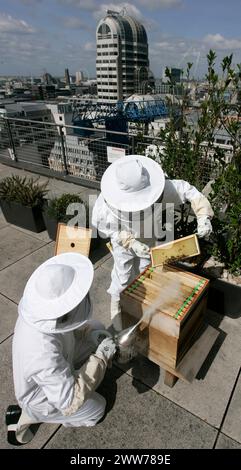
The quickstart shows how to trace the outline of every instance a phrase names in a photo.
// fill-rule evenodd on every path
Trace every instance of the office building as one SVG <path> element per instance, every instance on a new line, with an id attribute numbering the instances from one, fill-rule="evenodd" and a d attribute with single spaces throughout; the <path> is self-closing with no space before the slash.
<path id="1" fill-rule="evenodd" d="M 76 74 L 76 81 L 75 79 L 76 85 L 82 84 L 80 83 L 84 81 L 84 73 L 81 71 L 77 71 Z"/>
<path id="2" fill-rule="evenodd" d="M 119 100 L 124 100 L 134 93 L 145 93 L 145 87 L 148 87 L 149 67 L 147 34 L 143 25 L 134 18 L 125 14 L 108 10 L 106 16 L 98 24 L 96 32 L 97 52 L 96 64 L 98 95 L 99 101 L 108 102 L 115 102 Z"/>
<path id="3" fill-rule="evenodd" d="M 65 83 L 68 88 L 70 85 L 70 77 L 68 68 L 66 68 L 65 71 Z"/>

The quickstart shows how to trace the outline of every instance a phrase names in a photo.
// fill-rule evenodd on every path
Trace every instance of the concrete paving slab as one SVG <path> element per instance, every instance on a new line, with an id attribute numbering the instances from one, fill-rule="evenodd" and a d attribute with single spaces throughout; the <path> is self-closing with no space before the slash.
<path id="1" fill-rule="evenodd" d="M 149 449 L 182 448 L 212 448 L 217 432 L 211 427 L 165 398 L 160 396 L 145 386 L 141 386 L 139 392 L 132 386 L 131 378 L 117 370 L 113 368 L 107 372 L 106 377 L 99 390 L 107 399 L 107 407 L 109 411 L 104 420 L 95 427 L 87 428 L 60 428 L 45 448 L 98 449 L 139 449 L 144 448 Z"/>
<path id="2" fill-rule="evenodd" d="M 6 165 L 1 164 L 0 173 L 0 180 L 6 177 L 10 176 L 14 174 L 18 175 L 23 176 L 26 172 L 23 170 L 11 167 L 9 167 Z M 29 175 L 33 176 L 32 174 L 28 173 Z"/>
<path id="3" fill-rule="evenodd" d="M 235 440 L 241 444 L 241 375 L 240 373 L 238 381 L 235 388 L 233 396 L 226 415 L 222 430 L 225 434 Z"/>
<path id="4" fill-rule="evenodd" d="M 98 266 L 102 266 L 108 258 L 109 252 L 105 244 L 104 244 L 100 242 L 100 245 L 95 249 L 90 248 L 90 253 L 89 257 L 91 261 L 95 267 L 96 269 Z"/>
<path id="5" fill-rule="evenodd" d="M 113 266 L 113 258 L 112 256 L 104 263 L 103 268 L 108 271 L 109 271 L 109 274 L 112 270 Z M 109 275 L 110 277 L 110 274 Z"/>
<path id="6" fill-rule="evenodd" d="M 82 188 L 81 197 L 85 202 L 89 203 L 92 208 L 96 200 L 97 199 L 100 192 L 99 190 L 93 188 L 89 188 L 81 187 Z"/>
<path id="7" fill-rule="evenodd" d="M 43 262 L 49 258 L 54 255 L 54 242 L 46 245 L 35 252 L 27 256 L 23 259 L 6 268 L 0 272 L 0 293 L 1 293 L 13 301 L 19 303 L 21 297 L 25 286 L 28 279 L 34 270 Z M 34 240 L 35 243 L 40 243 L 38 240 Z M 25 233 L 23 237 L 27 237 Z"/>
<path id="8" fill-rule="evenodd" d="M 2 213 L 1 207 L 0 209 L 0 229 L 1 229 L 7 226 L 8 224 L 5 219 Z"/>
<path id="9" fill-rule="evenodd" d="M 168 398 L 208 423 L 213 426 L 219 427 L 226 409 L 231 392 L 240 367 L 241 346 L 240 339 L 240 329 L 236 324 L 236 320 L 222 317 L 218 314 L 212 313 L 209 319 L 210 324 L 215 327 L 220 327 L 221 333 L 209 355 L 198 374 L 196 379 L 190 384 L 185 383 L 179 380 L 172 389 L 164 385 L 163 379 L 164 373 L 158 366 L 141 356 L 133 361 L 131 368 L 127 365 L 125 369 L 134 377 L 146 384 L 162 395 Z"/>
<path id="10" fill-rule="evenodd" d="M 31 178 L 38 179 L 40 183 L 44 182 L 48 182 L 49 194 L 48 192 L 49 197 L 55 197 L 61 194 L 66 193 L 83 193 L 87 188 L 87 191 L 91 191 L 90 189 L 80 185 L 67 182 L 63 180 L 58 180 L 58 179 L 32 173 L 28 171 L 10 167 L 1 164 L 0 171 L 0 180 L 5 177 L 10 176 L 14 174 Z"/>
<path id="11" fill-rule="evenodd" d="M 6 267 L 44 245 L 44 242 L 13 228 L 13 226 L 8 226 L 1 229 L 0 234 L 1 239 L 0 252 L 0 270 Z"/>
<path id="12" fill-rule="evenodd" d="M 18 230 L 21 232 L 33 237 L 46 243 L 50 242 L 51 240 L 48 235 L 47 231 L 46 230 L 42 232 L 36 233 L 29 230 L 27 230 L 23 228 L 14 226 L 15 225 L 9 224 L 9 226 L 15 228 L 13 229 Z"/>
<path id="13" fill-rule="evenodd" d="M 215 448 L 216 449 L 241 449 L 241 444 L 237 442 L 232 439 L 221 433 L 218 438 Z"/>
<path id="14" fill-rule="evenodd" d="M 102 253 L 103 256 L 99 256 L 97 260 L 94 262 L 92 258 L 90 256 L 91 261 L 94 263 L 95 269 L 98 267 L 104 267 L 104 264 L 108 261 L 111 256 L 111 255 L 108 250 L 107 254 L 105 254 L 106 252 L 104 249 Z"/>
<path id="15" fill-rule="evenodd" d="M 84 191 L 85 191 L 85 187 L 75 184 L 66 182 L 66 181 L 54 179 L 55 178 L 47 178 L 48 182 L 48 198 L 53 198 L 58 197 L 63 194 L 65 193 L 76 194 L 81 194 L 81 198 Z"/>
<path id="16" fill-rule="evenodd" d="M 1 383 L 5 385 L 0 387 L 0 449 L 12 449 L 17 448 L 7 443 L 7 428 L 5 424 L 5 416 L 6 410 L 8 406 L 14 404 L 18 404 L 14 395 L 13 379 L 12 374 L 12 355 L 11 351 L 12 343 L 12 338 L 10 338 L 0 345 L 1 363 Z M 37 449 L 42 447 L 55 431 L 58 426 L 53 424 L 41 424 L 33 440 L 28 444 L 23 446 L 17 447 L 19 449 L 26 449 L 30 448 Z"/>
<path id="17" fill-rule="evenodd" d="M 110 277 L 106 276 L 106 272 L 101 266 L 95 270 L 93 283 L 90 290 L 90 294 L 93 305 L 93 317 L 104 323 L 106 327 L 110 325 L 111 322 L 110 317 L 110 295 L 106 292 L 109 286 L 110 282 Z"/>
<path id="18" fill-rule="evenodd" d="M 22 169 L 20 169 L 16 168 L 1 164 L 0 171 L 0 180 L 6 177 L 14 175 L 25 176 L 31 178 L 38 179 L 39 177 L 39 181 L 43 182 L 48 180 L 48 177 L 43 176 L 36 173 L 33 173 L 29 171 Z"/>
<path id="19" fill-rule="evenodd" d="M 0 294 L 0 342 L 1 342 L 13 333 L 14 328 L 17 317 L 17 305 L 4 297 Z"/>

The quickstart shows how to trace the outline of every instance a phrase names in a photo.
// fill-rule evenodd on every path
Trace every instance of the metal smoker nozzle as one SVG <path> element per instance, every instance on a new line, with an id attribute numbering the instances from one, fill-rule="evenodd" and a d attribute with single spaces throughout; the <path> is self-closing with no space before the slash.
<path id="1" fill-rule="evenodd" d="M 135 330 L 137 325 L 133 325 L 135 326 L 126 329 L 115 335 L 114 336 L 114 341 L 117 347 L 117 353 L 116 358 L 118 362 L 123 363 L 129 362 L 132 358 L 136 356 L 137 351 L 135 346 L 136 338 Z"/>

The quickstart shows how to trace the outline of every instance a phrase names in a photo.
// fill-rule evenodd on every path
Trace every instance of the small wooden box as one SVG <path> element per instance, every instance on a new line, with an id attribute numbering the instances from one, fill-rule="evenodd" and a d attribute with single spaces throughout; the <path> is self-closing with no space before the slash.
<path id="1" fill-rule="evenodd" d="M 71 227 L 59 222 L 58 227 L 55 248 L 55 255 L 68 252 L 73 252 L 80 253 L 88 257 L 89 255 L 91 240 L 92 230 L 80 227 Z"/>
<path id="2" fill-rule="evenodd" d="M 193 337 L 204 322 L 209 280 L 170 265 L 164 265 L 160 267 L 149 267 L 134 280 L 121 294 L 121 301 L 123 329 L 134 324 L 148 311 L 148 317 L 144 319 L 140 326 L 138 343 L 140 352 L 154 362 L 162 367 L 166 365 L 168 370 L 174 371 L 192 343 Z"/>

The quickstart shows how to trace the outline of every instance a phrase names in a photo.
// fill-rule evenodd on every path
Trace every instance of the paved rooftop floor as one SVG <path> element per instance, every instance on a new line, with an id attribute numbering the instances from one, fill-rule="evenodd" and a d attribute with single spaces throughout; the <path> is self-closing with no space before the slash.
<path id="1" fill-rule="evenodd" d="M 209 322 L 220 331 L 220 335 L 208 357 L 192 384 L 187 384 L 179 380 L 173 388 L 169 388 L 163 384 L 163 373 L 160 368 L 146 359 L 139 357 L 125 367 L 115 365 L 108 370 L 99 391 L 107 398 L 107 414 L 104 420 L 94 428 L 65 428 L 61 426 L 46 424 L 41 424 L 31 444 L 20 448 L 38 448 L 101 449 L 110 448 L 135 449 L 220 448 L 241 448 L 241 377 L 240 373 L 241 345 L 241 312 L 222 315 L 218 312 L 208 311 Z M 0 346 L 1 350 L 0 427 L 0 448 L 10 448 L 6 440 L 6 429 L 4 417 L 7 406 L 16 402 L 14 395 L 12 374 L 11 351 L 12 336 L 17 315 L 17 305 L 21 297 L 26 281 L 37 266 L 54 254 L 54 243 L 48 237 L 46 232 L 36 234 L 6 223 L 0 211 Z M 112 256 L 103 250 L 94 253 L 95 274 L 91 294 L 94 307 L 94 315 L 109 327 L 110 321 L 110 300 L 106 290 L 109 284 L 112 265 Z M 96 191 L 61 181 L 50 179 L 49 184 L 52 195 L 67 192 L 79 193 L 85 198 Z M 20 170 L 16 170 L 0 164 L 0 179 L 12 174 L 29 174 Z M 41 177 L 41 181 L 47 178 Z"/>

